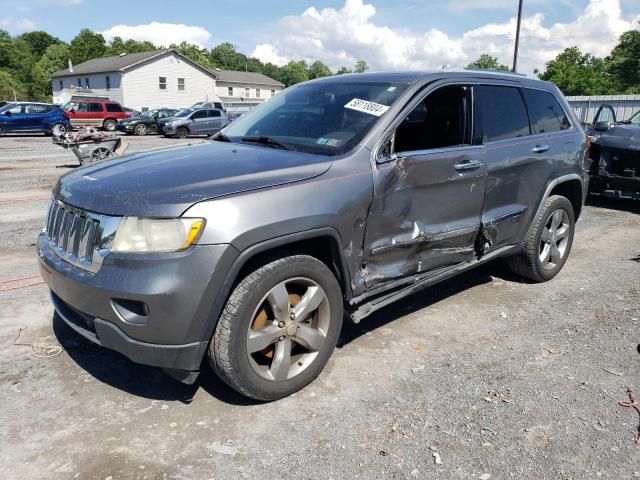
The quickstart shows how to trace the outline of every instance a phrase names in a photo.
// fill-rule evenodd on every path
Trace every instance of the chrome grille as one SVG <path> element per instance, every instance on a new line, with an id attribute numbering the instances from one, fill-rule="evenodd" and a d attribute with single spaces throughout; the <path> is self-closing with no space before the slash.
<path id="1" fill-rule="evenodd" d="M 109 252 L 105 241 L 105 233 L 111 233 L 115 232 L 114 226 L 120 221 L 117 217 L 107 217 L 71 207 L 53 198 L 50 204 L 45 223 L 45 230 L 51 250 L 62 259 L 78 267 L 91 272 L 96 272 L 99 268 L 105 255 Z"/>

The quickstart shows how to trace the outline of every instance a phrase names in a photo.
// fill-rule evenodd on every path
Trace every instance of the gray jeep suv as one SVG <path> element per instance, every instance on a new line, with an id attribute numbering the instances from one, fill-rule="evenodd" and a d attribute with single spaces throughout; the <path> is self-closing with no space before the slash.
<path id="1" fill-rule="evenodd" d="M 513 74 L 441 71 L 422 73 L 370 73 L 325 78 L 293 86 L 219 132 L 210 142 L 106 160 L 62 176 L 54 189 L 45 227 L 37 241 L 42 275 L 49 286 L 56 311 L 69 326 L 93 342 L 121 353 L 136 362 L 160 367 L 186 383 L 195 381 L 204 358 L 228 385 L 247 396 L 267 402 L 291 394 L 309 383 L 320 373 L 334 350 L 345 317 L 357 323 L 391 302 L 498 257 L 507 257 L 514 271 L 536 283 L 552 279 L 566 262 L 588 185 L 587 136 L 556 86 Z"/>

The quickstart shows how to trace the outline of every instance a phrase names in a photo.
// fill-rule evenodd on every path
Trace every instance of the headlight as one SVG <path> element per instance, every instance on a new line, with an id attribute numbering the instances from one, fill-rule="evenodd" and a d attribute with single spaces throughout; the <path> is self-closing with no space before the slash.
<path id="1" fill-rule="evenodd" d="M 125 217 L 121 222 L 116 233 L 111 250 L 115 252 L 125 252 L 129 253 L 140 252 L 172 252 L 186 249 L 197 239 L 204 227 L 204 220 L 200 218 L 152 219 L 133 217 Z"/>

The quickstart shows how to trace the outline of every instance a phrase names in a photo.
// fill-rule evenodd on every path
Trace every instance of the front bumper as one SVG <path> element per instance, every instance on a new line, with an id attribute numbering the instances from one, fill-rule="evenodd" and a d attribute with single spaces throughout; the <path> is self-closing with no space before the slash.
<path id="1" fill-rule="evenodd" d="M 94 343 L 119 352 L 135 362 L 167 369 L 193 371 L 198 370 L 212 333 L 211 308 L 225 276 L 213 272 L 227 272 L 236 254 L 235 249 L 228 245 L 213 245 L 193 246 L 186 251 L 167 254 L 139 254 L 119 255 L 112 253 L 106 256 L 99 271 L 94 274 L 76 267 L 61 259 L 50 249 L 45 234 L 40 233 L 37 244 L 41 274 L 51 291 L 54 306 L 58 314 L 69 326 Z"/>
<path id="2" fill-rule="evenodd" d="M 132 133 L 134 130 L 135 126 L 131 125 L 124 125 L 120 123 L 119 122 L 116 126 L 116 130 L 122 132 L 128 133 Z"/>

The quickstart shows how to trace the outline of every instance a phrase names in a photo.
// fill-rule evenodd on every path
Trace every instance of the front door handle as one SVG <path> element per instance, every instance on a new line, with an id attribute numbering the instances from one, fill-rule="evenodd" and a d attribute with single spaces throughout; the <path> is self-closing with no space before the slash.
<path id="1" fill-rule="evenodd" d="M 454 168 L 459 171 L 463 171 L 472 170 L 479 168 L 482 166 L 482 162 L 475 160 L 466 160 L 460 163 L 454 164 Z"/>
<path id="2" fill-rule="evenodd" d="M 550 149 L 550 145 L 536 145 L 533 149 L 532 147 L 532 152 L 537 153 L 542 153 L 547 151 Z"/>

